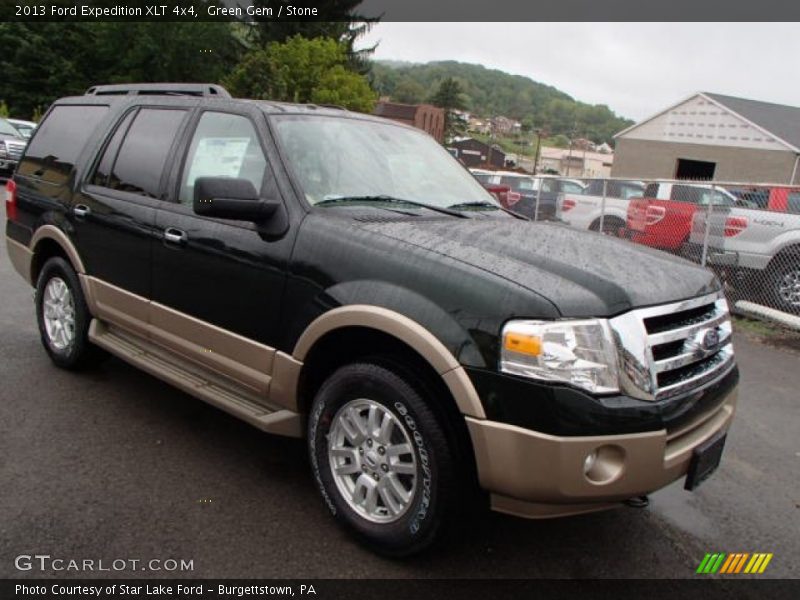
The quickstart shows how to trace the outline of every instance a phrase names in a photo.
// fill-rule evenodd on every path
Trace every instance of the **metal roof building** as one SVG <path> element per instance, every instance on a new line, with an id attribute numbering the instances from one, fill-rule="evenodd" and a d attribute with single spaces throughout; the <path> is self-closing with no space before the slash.
<path id="1" fill-rule="evenodd" d="M 700 92 L 617 134 L 613 176 L 643 179 L 660 178 L 711 179 L 721 181 L 800 183 L 798 164 L 800 160 L 800 108 L 704 92 Z"/>

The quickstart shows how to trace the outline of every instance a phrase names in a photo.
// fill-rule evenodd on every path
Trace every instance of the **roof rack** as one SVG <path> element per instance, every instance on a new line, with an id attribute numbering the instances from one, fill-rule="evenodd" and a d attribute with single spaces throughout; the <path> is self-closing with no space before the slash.
<path id="1" fill-rule="evenodd" d="M 102 85 L 90 87 L 84 95 L 104 96 L 109 95 L 165 95 L 215 97 L 230 98 L 230 94 L 224 87 L 215 84 L 201 83 L 132 83 L 128 84 Z"/>

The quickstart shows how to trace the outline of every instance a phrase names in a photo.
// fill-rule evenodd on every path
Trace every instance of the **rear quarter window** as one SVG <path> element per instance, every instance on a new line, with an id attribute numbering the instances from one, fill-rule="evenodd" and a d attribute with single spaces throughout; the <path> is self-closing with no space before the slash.
<path id="1" fill-rule="evenodd" d="M 19 174 L 57 184 L 65 183 L 89 138 L 108 111 L 108 105 L 60 105 L 54 107 L 37 129 L 27 148 L 19 167 Z"/>

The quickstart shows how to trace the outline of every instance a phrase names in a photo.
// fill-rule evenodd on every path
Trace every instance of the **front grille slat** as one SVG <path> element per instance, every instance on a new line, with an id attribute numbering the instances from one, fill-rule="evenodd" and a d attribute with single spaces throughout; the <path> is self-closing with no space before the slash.
<path id="1" fill-rule="evenodd" d="M 654 363 L 657 374 L 658 373 L 674 370 L 701 361 L 718 352 L 722 346 L 726 345 L 730 340 L 731 336 L 729 332 L 725 332 L 720 335 L 720 340 L 719 345 L 711 351 L 687 352 L 683 352 L 661 360 L 656 359 Z M 654 349 L 654 358 L 655 356 L 655 347 Z"/>
<path id="2" fill-rule="evenodd" d="M 7 151 L 9 157 L 14 160 L 19 160 L 23 153 L 27 144 L 10 141 L 6 141 L 5 144 Z"/>
<path id="3" fill-rule="evenodd" d="M 667 305 L 634 310 L 610 321 L 616 334 L 622 362 L 621 386 L 624 392 L 641 399 L 653 401 L 668 398 L 697 389 L 721 377 L 733 368 L 734 362 L 731 340 L 732 330 L 727 303 L 719 293 Z M 637 339 L 641 335 L 645 340 Z"/>
<path id="4" fill-rule="evenodd" d="M 727 312 L 721 314 L 716 314 L 712 317 L 701 322 L 675 329 L 654 334 L 649 336 L 649 343 L 653 346 L 688 338 L 693 333 L 702 329 L 707 328 L 714 327 L 729 319 Z"/>

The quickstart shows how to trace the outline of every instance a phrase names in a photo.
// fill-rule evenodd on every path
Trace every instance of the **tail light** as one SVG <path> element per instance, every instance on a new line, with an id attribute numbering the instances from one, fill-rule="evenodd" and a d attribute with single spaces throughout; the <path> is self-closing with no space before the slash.
<path id="1" fill-rule="evenodd" d="M 562 211 L 566 212 L 572 209 L 576 206 L 576 201 L 568 198 L 563 200 L 562 207 L 561 206 Z"/>
<path id="2" fill-rule="evenodd" d="M 745 230 L 748 226 L 749 220 L 745 217 L 728 216 L 725 221 L 724 234 L 725 237 L 733 237 Z"/>
<path id="3" fill-rule="evenodd" d="M 659 206 L 648 206 L 646 210 L 646 221 L 647 225 L 653 225 L 659 222 L 664 219 L 666 212 L 666 208 Z"/>
<path id="4" fill-rule="evenodd" d="M 521 194 L 513 191 L 508 191 L 506 195 L 506 202 L 508 207 L 515 205 L 521 198 Z"/>
<path id="5" fill-rule="evenodd" d="M 17 188 L 16 184 L 13 180 L 9 179 L 6 184 L 5 192 L 6 198 L 6 211 L 7 219 L 11 221 L 17 221 Z"/>

